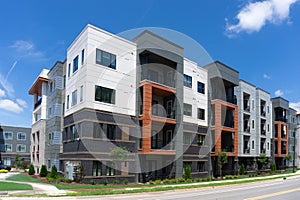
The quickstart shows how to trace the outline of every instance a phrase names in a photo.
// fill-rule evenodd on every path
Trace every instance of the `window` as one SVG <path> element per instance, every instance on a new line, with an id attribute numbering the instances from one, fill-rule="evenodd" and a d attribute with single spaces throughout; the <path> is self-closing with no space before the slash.
<path id="1" fill-rule="evenodd" d="M 116 55 L 110 53 L 97 49 L 96 50 L 96 64 L 98 64 L 114 69 L 116 69 Z"/>
<path id="2" fill-rule="evenodd" d="M 201 145 L 199 146 L 204 145 L 205 137 L 204 135 L 198 135 L 198 145 Z"/>
<path id="3" fill-rule="evenodd" d="M 270 108 L 271 107 L 267 106 L 267 111 L 268 115 L 270 112 Z"/>
<path id="4" fill-rule="evenodd" d="M 191 88 L 192 88 L 192 77 L 185 74 L 184 75 L 184 86 Z"/>
<path id="5" fill-rule="evenodd" d="M 22 144 L 17 144 L 16 149 L 17 152 L 26 152 L 26 145 Z"/>
<path id="6" fill-rule="evenodd" d="M 51 167 L 51 160 L 49 158 L 47 162 L 48 168 L 49 170 Z"/>
<path id="7" fill-rule="evenodd" d="M 5 152 L 11 152 L 12 150 L 12 144 L 5 144 Z"/>
<path id="8" fill-rule="evenodd" d="M 267 150 L 271 149 L 270 148 L 270 144 L 271 143 L 267 142 Z"/>
<path id="9" fill-rule="evenodd" d="M 101 176 L 102 174 L 102 163 L 98 161 L 93 161 L 93 169 L 92 170 L 93 176 Z"/>
<path id="10" fill-rule="evenodd" d="M 63 78 L 63 88 L 67 87 L 66 86 L 66 75 L 64 75 Z"/>
<path id="11" fill-rule="evenodd" d="M 49 84 L 49 92 L 52 93 L 53 91 L 53 84 L 52 80 Z"/>
<path id="12" fill-rule="evenodd" d="M 98 124 L 100 123 L 94 123 L 93 137 L 96 138 L 102 138 L 103 132 L 103 124 L 102 123 Z"/>
<path id="13" fill-rule="evenodd" d="M 13 132 L 4 132 L 4 139 L 8 140 L 12 140 L 13 138 Z"/>
<path id="14" fill-rule="evenodd" d="M 26 133 L 20 132 L 18 133 L 17 134 L 17 140 L 26 140 Z"/>
<path id="15" fill-rule="evenodd" d="M 268 133 L 270 131 L 270 127 L 268 123 L 267 128 Z"/>
<path id="16" fill-rule="evenodd" d="M 255 148 L 255 141 L 253 139 L 251 145 L 252 150 L 256 149 Z"/>
<path id="17" fill-rule="evenodd" d="M 115 172 L 114 168 L 114 164 L 111 162 L 107 162 L 106 165 L 107 163 L 106 170 L 106 176 L 114 176 Z"/>
<path id="18" fill-rule="evenodd" d="M 77 104 L 77 90 L 76 90 L 72 92 L 72 102 L 71 106 L 73 106 Z"/>
<path id="19" fill-rule="evenodd" d="M 67 109 L 69 109 L 69 95 L 67 95 Z"/>
<path id="20" fill-rule="evenodd" d="M 99 86 L 95 86 L 95 101 L 98 101 L 106 103 L 115 104 L 115 90 Z"/>
<path id="21" fill-rule="evenodd" d="M 76 56 L 73 60 L 73 73 L 77 71 L 78 69 L 78 56 Z"/>
<path id="22" fill-rule="evenodd" d="M 184 113 L 183 111 L 184 115 L 191 116 L 192 116 L 192 105 L 188 104 L 185 104 L 184 102 Z"/>
<path id="23" fill-rule="evenodd" d="M 71 69 L 71 64 L 69 62 L 68 67 L 68 77 L 70 77 Z"/>
<path id="24" fill-rule="evenodd" d="M 197 171 L 200 172 L 204 172 L 205 170 L 205 162 L 197 162 Z"/>
<path id="25" fill-rule="evenodd" d="M 73 139 L 77 138 L 77 130 L 74 124 L 73 126 L 72 124 L 71 129 L 71 140 L 75 140 Z"/>
<path id="26" fill-rule="evenodd" d="M 252 121 L 252 129 L 256 128 L 255 127 L 255 124 L 253 119 Z"/>
<path id="27" fill-rule="evenodd" d="M 115 139 L 115 135 L 116 127 L 117 126 L 113 125 L 108 124 L 107 127 L 107 133 L 106 131 L 107 135 L 106 135 L 108 139 L 113 140 Z"/>
<path id="28" fill-rule="evenodd" d="M 184 144 L 186 144 L 190 145 L 192 142 L 192 138 L 193 140 L 192 135 L 193 134 L 188 133 L 184 133 L 184 137 L 183 140 Z"/>
<path id="29" fill-rule="evenodd" d="M 198 119 L 205 120 L 205 109 L 198 108 Z"/>
<path id="30" fill-rule="evenodd" d="M 83 100 L 83 84 L 80 88 L 80 102 L 84 101 Z"/>
<path id="31" fill-rule="evenodd" d="M 197 86 L 198 92 L 199 93 L 205 94 L 205 84 L 201 82 L 198 82 L 198 86 L 197 84 L 198 88 Z"/>
<path id="32" fill-rule="evenodd" d="M 51 117 L 52 113 L 52 107 L 48 108 L 48 117 Z"/>
<path id="33" fill-rule="evenodd" d="M 11 166 L 11 158 L 3 158 L 3 164 L 7 166 Z"/>
<path id="34" fill-rule="evenodd" d="M 81 53 L 81 63 L 83 66 L 84 62 L 84 58 L 85 50 L 83 49 Z"/>
<path id="35" fill-rule="evenodd" d="M 254 105 L 255 107 L 254 103 L 254 100 L 252 98 L 252 110 L 256 109 L 255 108 Z"/>

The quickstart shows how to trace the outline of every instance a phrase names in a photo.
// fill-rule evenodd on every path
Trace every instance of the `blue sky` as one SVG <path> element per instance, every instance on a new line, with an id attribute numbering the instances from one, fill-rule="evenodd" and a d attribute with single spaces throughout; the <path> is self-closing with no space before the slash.
<path id="1" fill-rule="evenodd" d="M 50 69 L 57 60 L 63 61 L 66 56 L 66 49 L 85 26 L 89 23 L 115 34 L 131 29 L 143 27 L 161 27 L 171 29 L 187 35 L 197 41 L 209 54 L 213 60 L 218 60 L 238 70 L 241 78 L 269 92 L 272 97 L 279 95 L 289 100 L 294 107 L 300 108 L 300 36 L 300 0 L 268 0 L 256 1 L 226 0 L 176 1 L 159 1 L 155 0 L 141 1 L 87 1 L 58 1 L 54 0 L 46 2 L 38 1 L 12 1 L 1 1 L 0 12 L 0 25 L 1 29 L 0 44 L 0 123 L 6 125 L 31 126 L 31 114 L 33 105 L 33 97 L 28 95 L 28 91 L 34 81 L 43 68 Z"/>

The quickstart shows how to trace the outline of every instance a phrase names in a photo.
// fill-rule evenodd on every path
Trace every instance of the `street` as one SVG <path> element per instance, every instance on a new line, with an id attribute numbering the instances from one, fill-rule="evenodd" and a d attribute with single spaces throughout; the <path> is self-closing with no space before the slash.
<path id="1" fill-rule="evenodd" d="M 236 185 L 226 186 L 212 187 L 192 189 L 149 193 L 129 194 L 115 195 L 99 196 L 77 197 L 53 197 L 56 199 L 97 199 L 114 200 L 118 199 L 127 200 L 164 200 L 187 199 L 216 200 L 218 199 L 221 200 L 257 200 L 261 199 L 268 200 L 292 200 L 299 199 L 300 193 L 300 176 L 295 177 L 290 177 L 285 180 L 279 179 L 268 181 Z M 34 198 L 4 197 L 0 197 L 0 199 L 36 199 Z M 42 198 L 45 199 L 54 199 L 50 197 L 48 198 Z"/>

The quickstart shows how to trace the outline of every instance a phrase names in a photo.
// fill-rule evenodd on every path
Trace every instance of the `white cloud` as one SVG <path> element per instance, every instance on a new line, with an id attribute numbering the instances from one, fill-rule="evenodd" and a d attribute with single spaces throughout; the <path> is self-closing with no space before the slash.
<path id="1" fill-rule="evenodd" d="M 0 100 L 0 109 L 6 110 L 12 112 L 16 113 L 20 113 L 23 112 L 23 108 L 22 108 L 16 103 L 10 100 L 6 99 L 2 100 Z"/>
<path id="2" fill-rule="evenodd" d="M 4 76 L 0 73 L 0 84 L 7 93 L 9 96 L 13 96 L 14 92 L 14 89 L 12 85 L 8 82 Z"/>
<path id="3" fill-rule="evenodd" d="M 300 0 L 265 0 L 263 1 L 251 2 L 241 9 L 235 18 L 239 21 L 236 25 L 228 24 L 226 25 L 226 29 L 228 36 L 232 36 L 232 34 L 237 33 L 244 31 L 248 33 L 256 32 L 260 31 L 262 27 L 268 23 L 275 24 L 279 24 L 286 20 L 290 23 L 289 17 L 291 5 Z M 225 20 L 227 24 L 227 19 L 225 19 Z"/>
<path id="4" fill-rule="evenodd" d="M 276 90 L 274 94 L 276 95 L 274 96 L 282 96 L 284 94 L 282 90 L 281 92 L 280 88 L 279 90 Z"/>
<path id="5" fill-rule="evenodd" d="M 291 107 L 296 110 L 297 110 L 297 113 L 300 113 L 300 102 L 294 102 L 296 103 L 291 103 L 289 104 L 290 106 Z"/>
<path id="6" fill-rule="evenodd" d="M 27 108 L 28 106 L 25 100 L 21 99 L 16 99 L 16 102 L 21 106 L 24 108 Z"/>
<path id="7" fill-rule="evenodd" d="M 267 79 L 271 79 L 271 76 L 267 75 L 268 74 L 263 74 L 263 78 Z"/>
<path id="8" fill-rule="evenodd" d="M 0 90 L 0 98 L 5 97 L 5 91 L 1 89 Z"/>
<path id="9" fill-rule="evenodd" d="M 16 49 L 18 51 L 26 51 L 33 50 L 34 48 L 34 44 L 31 42 L 26 41 L 22 40 L 18 40 L 14 42 L 15 43 L 10 46 L 10 47 Z"/>

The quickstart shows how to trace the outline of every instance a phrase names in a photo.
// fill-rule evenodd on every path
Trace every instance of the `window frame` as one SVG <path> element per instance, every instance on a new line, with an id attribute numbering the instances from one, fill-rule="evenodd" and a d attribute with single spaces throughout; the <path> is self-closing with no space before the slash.
<path id="1" fill-rule="evenodd" d="M 72 94 L 71 106 L 73 106 L 77 105 L 77 95 L 78 97 L 77 93 L 77 89 L 73 91 Z"/>
<path id="2" fill-rule="evenodd" d="M 78 64 L 79 66 L 78 62 L 79 64 L 79 56 L 77 55 L 73 60 L 73 69 L 72 71 L 74 74 L 77 70 L 78 72 L 78 66 L 79 68 Z"/>
<path id="3" fill-rule="evenodd" d="M 101 66 L 107 67 L 112 69 L 116 69 L 117 65 L 117 57 L 116 55 L 106 51 L 104 51 L 100 49 L 96 48 L 96 64 L 103 65 Z M 104 61 L 105 56 L 104 55 L 107 54 L 106 56 L 109 56 L 109 64 L 106 64 Z"/>
<path id="4" fill-rule="evenodd" d="M 184 81 L 183 79 L 184 85 L 185 87 L 192 88 L 192 83 L 193 79 L 192 81 L 192 76 L 190 76 L 186 74 L 184 74 Z"/>
<path id="5" fill-rule="evenodd" d="M 26 133 L 24 132 L 18 132 L 17 135 L 17 140 L 21 141 L 25 141 L 26 139 Z M 20 134 L 24 134 L 25 138 L 24 136 L 24 139 L 19 139 L 19 135 L 22 135 Z"/>
<path id="6" fill-rule="evenodd" d="M 25 153 L 26 153 L 26 145 L 24 144 L 17 144 L 16 147 L 16 152 Z M 19 147 L 24 147 L 24 151 L 19 151 Z"/>
<path id="7" fill-rule="evenodd" d="M 4 147 L 5 152 L 12 152 L 12 144 L 8 143 L 6 143 L 5 142 Z M 6 146 L 10 146 L 10 150 L 7 150 Z"/>
<path id="8" fill-rule="evenodd" d="M 95 85 L 95 101 L 105 103 L 112 104 L 116 104 L 116 90 L 114 89 L 109 88 L 101 86 Z M 108 92 L 110 93 L 105 93 Z M 99 92 L 98 90 L 99 88 Z"/>
<path id="9" fill-rule="evenodd" d="M 201 120 L 205 120 L 205 109 L 201 108 L 198 108 L 197 111 L 197 118 Z"/>
<path id="10" fill-rule="evenodd" d="M 197 91 L 198 93 L 205 94 L 205 84 L 199 81 L 197 81 Z M 199 86 L 201 86 L 201 90 L 199 90 Z"/>
<path id="11" fill-rule="evenodd" d="M 192 104 L 190 104 L 184 103 L 183 108 L 183 115 L 188 116 L 192 117 L 190 116 L 192 116 L 192 111 L 193 107 Z M 191 114 L 187 113 L 186 109 L 188 105 L 190 109 L 190 113 Z"/>
<path id="12" fill-rule="evenodd" d="M 7 140 L 12 140 L 13 138 L 13 132 L 11 131 L 4 131 L 4 139 Z M 6 133 L 11 133 L 11 137 L 9 138 L 6 137 Z"/>

